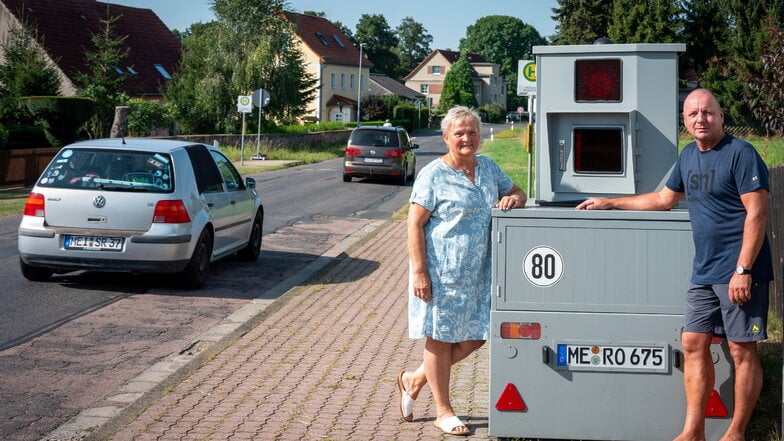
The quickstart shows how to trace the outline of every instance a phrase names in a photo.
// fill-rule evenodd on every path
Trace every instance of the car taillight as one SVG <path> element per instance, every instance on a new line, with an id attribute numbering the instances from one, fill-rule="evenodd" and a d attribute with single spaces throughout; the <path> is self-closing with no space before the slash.
<path id="1" fill-rule="evenodd" d="M 403 152 L 402 149 L 393 149 L 388 151 L 387 151 L 385 155 L 387 157 L 395 158 L 399 158 L 403 156 Z"/>
<path id="2" fill-rule="evenodd" d="M 182 200 L 160 200 L 156 205 L 153 217 L 153 223 L 184 223 L 191 222 L 185 206 Z"/>
<path id="3" fill-rule="evenodd" d="M 26 201 L 24 208 L 23 214 L 27 216 L 44 217 L 45 211 L 44 195 L 37 193 L 30 193 Z"/>
<path id="4" fill-rule="evenodd" d="M 345 155 L 348 156 L 356 156 L 361 154 L 360 149 L 359 149 L 355 147 L 347 146 L 345 151 Z"/>

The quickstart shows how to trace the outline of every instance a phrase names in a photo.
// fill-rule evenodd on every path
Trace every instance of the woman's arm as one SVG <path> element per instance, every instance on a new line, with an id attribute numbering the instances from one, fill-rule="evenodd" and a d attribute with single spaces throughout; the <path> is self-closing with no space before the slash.
<path id="1" fill-rule="evenodd" d="M 430 216 L 430 212 L 419 204 L 411 203 L 409 207 L 407 226 L 408 237 L 407 242 L 408 251 L 413 279 L 413 294 L 427 303 L 432 299 L 431 284 L 427 268 L 424 227 Z"/>

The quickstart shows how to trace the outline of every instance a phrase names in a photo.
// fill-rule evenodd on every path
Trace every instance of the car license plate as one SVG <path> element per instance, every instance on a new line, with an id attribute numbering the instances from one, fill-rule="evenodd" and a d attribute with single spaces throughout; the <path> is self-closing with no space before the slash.
<path id="1" fill-rule="evenodd" d="M 118 237 L 79 236 L 73 235 L 66 235 L 64 244 L 65 249 L 74 250 L 108 251 L 122 251 L 124 243 L 124 238 Z"/>
<path id="2" fill-rule="evenodd" d="M 366 157 L 364 158 L 364 162 L 369 163 L 382 163 L 384 159 L 380 158 L 376 158 Z"/>
<path id="3" fill-rule="evenodd" d="M 612 344 L 558 343 L 556 347 L 556 367 L 560 369 L 573 370 L 633 372 L 658 372 L 663 373 L 669 371 L 669 347 L 665 344 Z"/>

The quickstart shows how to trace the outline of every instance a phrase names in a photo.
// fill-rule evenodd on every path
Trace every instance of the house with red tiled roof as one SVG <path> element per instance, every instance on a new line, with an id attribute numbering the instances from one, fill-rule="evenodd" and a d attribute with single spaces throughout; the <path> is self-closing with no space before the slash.
<path id="1" fill-rule="evenodd" d="M 74 95 L 79 88 L 76 79 L 80 73 L 86 71 L 84 54 L 93 49 L 92 35 L 104 31 L 106 19 L 117 18 L 113 25 L 116 38 L 125 38 L 119 50 L 129 49 L 128 55 L 119 66 L 113 66 L 117 75 L 124 75 L 126 79 L 124 85 L 126 91 L 130 96 L 157 99 L 161 97 L 165 85 L 179 65 L 182 48 L 180 41 L 151 10 L 124 6 L 92 0 L 0 0 L 0 41 L 7 37 L 9 29 L 16 28 L 25 23 L 37 31 L 38 44 L 59 72 L 61 79 L 61 93 L 66 96 Z"/>
<path id="2" fill-rule="evenodd" d="M 425 59 L 404 78 L 405 86 L 421 93 L 433 107 L 438 107 L 445 77 L 450 68 L 460 58 L 460 52 L 436 49 L 429 54 Z M 467 54 L 468 60 L 471 66 L 474 86 L 474 91 L 479 107 L 488 104 L 498 104 L 506 108 L 507 103 L 506 88 L 506 83 L 500 73 L 500 65 L 488 62 L 484 57 L 478 54 Z"/>
<path id="3" fill-rule="evenodd" d="M 367 96 L 369 84 L 369 72 L 373 65 L 350 41 L 337 27 L 325 18 L 285 11 L 285 17 L 295 25 L 297 34 L 296 42 L 304 56 L 306 68 L 317 80 L 317 92 L 307 109 L 305 120 L 322 122 L 331 121 L 356 122 L 358 102 L 363 97 Z"/>

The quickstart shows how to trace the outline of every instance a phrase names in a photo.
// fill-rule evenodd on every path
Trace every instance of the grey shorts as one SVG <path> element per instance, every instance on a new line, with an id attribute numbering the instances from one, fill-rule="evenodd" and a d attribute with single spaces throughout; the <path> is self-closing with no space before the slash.
<path id="1" fill-rule="evenodd" d="M 767 318 L 769 302 L 768 283 L 759 283 L 753 282 L 751 289 L 751 300 L 743 305 L 731 304 L 728 297 L 728 284 L 701 285 L 691 284 L 687 296 L 684 331 L 688 332 L 709 333 L 726 338 L 730 341 L 737 342 L 745 342 L 758 341 L 767 339 Z"/>

